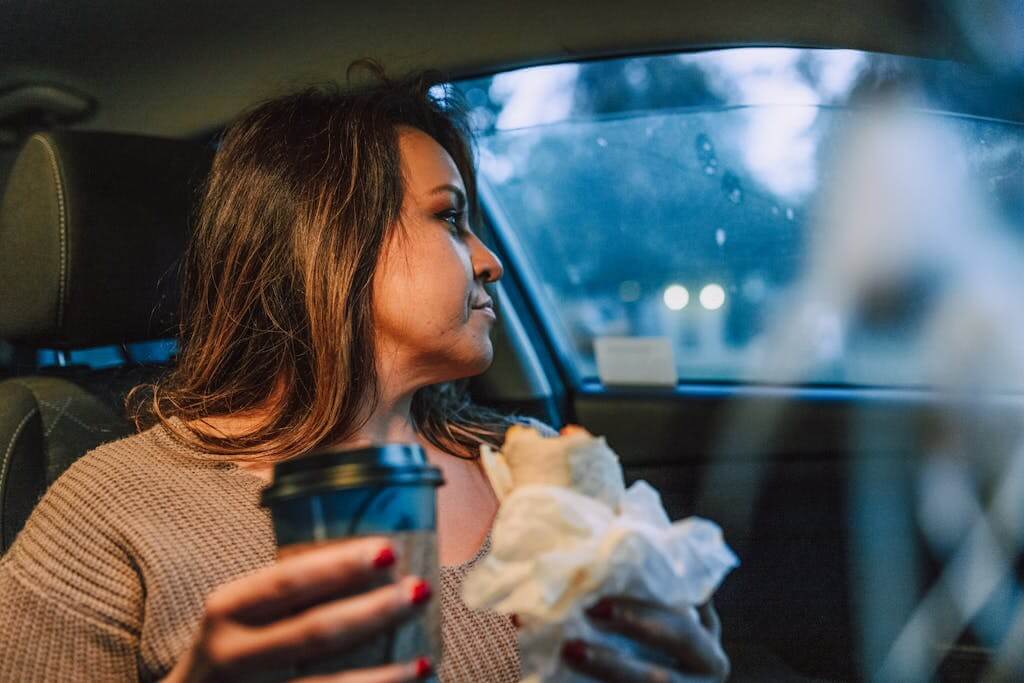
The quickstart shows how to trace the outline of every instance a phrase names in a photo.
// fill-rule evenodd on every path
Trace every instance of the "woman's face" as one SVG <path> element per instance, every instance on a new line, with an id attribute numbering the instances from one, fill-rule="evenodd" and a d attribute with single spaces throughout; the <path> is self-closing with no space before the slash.
<path id="1" fill-rule="evenodd" d="M 433 138 L 415 128 L 400 127 L 399 144 L 405 188 L 400 224 L 383 250 L 374 279 L 374 313 L 379 368 L 383 382 L 393 381 L 420 386 L 479 374 L 488 368 L 494 355 L 489 334 L 495 321 L 494 307 L 483 283 L 498 281 L 502 274 L 501 261 L 470 231 L 465 210 L 465 190 L 460 173 L 451 157 Z"/>

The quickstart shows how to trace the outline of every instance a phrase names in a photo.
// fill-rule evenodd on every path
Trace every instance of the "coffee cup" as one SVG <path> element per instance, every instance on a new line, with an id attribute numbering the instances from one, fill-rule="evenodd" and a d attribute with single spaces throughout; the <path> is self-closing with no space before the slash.
<path id="1" fill-rule="evenodd" d="M 275 464 L 273 483 L 262 494 L 262 504 L 270 510 L 280 559 L 321 545 L 369 535 L 388 536 L 395 550 L 396 561 L 392 575 L 380 577 L 379 586 L 407 575 L 415 575 L 437 587 L 439 572 L 436 526 L 436 488 L 444 483 L 441 471 L 427 463 L 423 450 L 418 444 L 388 444 L 358 449 L 322 451 Z M 438 667 L 442 655 L 439 599 L 434 598 L 413 618 L 350 650 L 302 668 L 301 674 L 322 673 L 378 666 L 428 657 Z"/>

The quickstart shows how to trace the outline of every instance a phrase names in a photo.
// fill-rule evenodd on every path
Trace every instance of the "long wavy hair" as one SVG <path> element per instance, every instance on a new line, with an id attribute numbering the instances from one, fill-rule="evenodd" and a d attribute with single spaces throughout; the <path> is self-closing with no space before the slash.
<path id="1" fill-rule="evenodd" d="M 180 441 L 205 451 L 244 460 L 281 460 L 339 443 L 354 435 L 380 400 L 372 314 L 372 284 L 381 253 L 397 223 L 404 200 L 397 127 L 410 126 L 429 134 L 450 154 L 463 178 L 473 219 L 478 218 L 473 146 L 464 108 L 449 89 L 431 90 L 442 80 L 438 74 L 423 73 L 397 80 L 387 79 L 380 68 L 370 64 L 374 77 L 369 84 L 343 91 L 336 86 L 318 86 L 259 104 L 239 117 L 226 130 L 216 154 L 183 263 L 178 360 L 175 368 L 157 383 L 135 387 L 128 401 L 139 429 L 161 423 Z M 413 396 L 411 411 L 416 430 L 437 447 L 458 457 L 475 458 L 481 443 L 499 444 L 513 418 L 471 403 L 463 380 L 424 387 Z M 213 435 L 190 424 L 208 417 L 251 413 L 270 407 L 270 417 L 242 435 Z"/>

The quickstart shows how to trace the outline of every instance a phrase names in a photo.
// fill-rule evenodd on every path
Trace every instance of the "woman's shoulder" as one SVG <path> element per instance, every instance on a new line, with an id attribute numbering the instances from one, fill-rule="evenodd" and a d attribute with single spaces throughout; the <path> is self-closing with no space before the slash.
<path id="1" fill-rule="evenodd" d="M 7 553 L 0 560 L 0 594 L 12 586 L 37 597 L 37 601 L 82 623 L 87 621 L 139 636 L 144 620 L 176 620 L 179 614 L 194 614 L 207 591 L 222 582 L 273 560 L 273 532 L 258 503 L 260 480 L 228 464 L 178 446 L 163 427 L 158 427 L 103 445 L 81 456 L 49 487 Z M 0 617 L 5 615 L 0 599 Z"/>
<path id="2" fill-rule="evenodd" d="M 131 491 L 142 474 L 150 451 L 154 451 L 151 436 L 148 432 L 141 432 L 102 444 L 72 461 L 50 485 L 36 506 L 36 510 L 44 509 L 59 502 L 72 502 L 82 507 L 82 515 L 101 514 L 109 511 L 110 497 L 117 497 L 121 491 Z"/>
<path id="3" fill-rule="evenodd" d="M 205 485 L 224 475 L 217 470 L 233 468 L 229 463 L 189 456 L 189 449 L 176 444 L 165 428 L 159 426 L 101 445 L 78 458 L 51 484 L 35 507 L 20 536 L 37 534 L 49 528 L 47 521 L 59 520 L 59 531 L 84 539 L 112 541 L 151 517 L 164 514 L 172 507 L 180 507 L 203 494 Z"/>
<path id="4" fill-rule="evenodd" d="M 143 485 L 145 481 L 154 482 L 167 467 L 162 467 L 160 450 L 154 442 L 152 429 L 100 445 L 74 460 L 50 485 L 36 504 L 24 528 L 15 541 L 15 547 L 27 538 L 65 531 L 78 535 L 79 539 L 95 539 L 94 529 L 103 528 L 107 537 L 117 528 L 116 520 L 130 516 L 132 509 L 142 505 L 132 503 L 137 499 L 145 498 L 148 486 Z"/>
<path id="5" fill-rule="evenodd" d="M 167 480 L 188 477 L 190 466 L 200 465 L 208 467 L 213 463 L 197 461 L 192 464 L 187 456 L 188 449 L 177 445 L 162 426 L 158 425 L 132 435 L 103 444 L 89 451 L 74 461 L 52 484 L 46 495 L 70 491 L 88 492 L 94 495 L 122 498 L 145 494 L 161 486 Z"/>
<path id="6" fill-rule="evenodd" d="M 235 517 L 244 521 L 259 522 L 258 494 L 263 482 L 230 464 L 196 452 L 194 458 L 187 447 L 178 445 L 165 428 L 160 426 L 96 447 L 72 463 L 45 492 L 4 558 L 37 569 L 39 578 L 51 572 L 52 568 L 76 562 L 92 568 L 85 575 L 97 569 L 96 557 L 104 557 L 103 567 L 135 565 L 139 556 L 160 550 L 157 538 L 182 544 L 197 526 L 208 532 L 220 518 Z"/>
<path id="7" fill-rule="evenodd" d="M 144 434 L 136 434 L 99 446 L 77 459 L 46 490 L 0 563 L 0 584 L 9 580 L 41 599 L 89 619 L 131 630 L 138 627 L 138 603 L 141 587 L 120 520 L 130 519 L 132 505 L 127 506 L 123 492 L 131 490 L 135 472 L 139 470 L 128 456 L 147 440 Z"/>

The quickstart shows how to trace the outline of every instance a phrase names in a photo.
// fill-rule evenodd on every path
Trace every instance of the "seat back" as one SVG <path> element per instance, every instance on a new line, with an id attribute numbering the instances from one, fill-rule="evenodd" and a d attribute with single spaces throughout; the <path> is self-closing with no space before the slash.
<path id="1" fill-rule="evenodd" d="M 187 236 L 189 217 L 213 155 L 205 145 L 128 135 L 68 131 L 34 135 L 23 145 L 13 167 L 0 206 L 0 337 L 16 345 L 23 357 L 37 348 L 68 350 L 166 338 L 176 333 L 177 267 Z M 153 379 L 159 368 L 141 366 L 94 371 L 79 367 L 37 369 L 0 380 L 0 555 L 9 547 L 47 487 L 77 458 L 99 445 L 131 434 L 135 430 L 124 410 L 124 395 L 135 384 Z"/>

